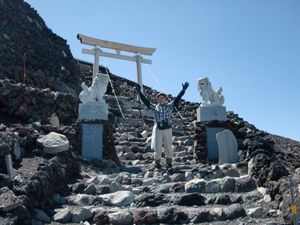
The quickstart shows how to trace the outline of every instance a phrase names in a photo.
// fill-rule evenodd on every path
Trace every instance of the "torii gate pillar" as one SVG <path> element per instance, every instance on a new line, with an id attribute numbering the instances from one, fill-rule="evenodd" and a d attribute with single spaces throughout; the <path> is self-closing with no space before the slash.
<path id="1" fill-rule="evenodd" d="M 93 80 L 95 77 L 99 72 L 99 67 L 100 49 L 97 47 L 96 47 L 92 50 L 94 50 L 94 56 L 93 71 Z"/>
<path id="2" fill-rule="evenodd" d="M 141 87 L 141 91 L 143 92 L 143 85 L 142 76 L 141 61 L 142 57 L 138 54 L 136 56 L 137 74 L 137 81 L 140 87 Z"/>

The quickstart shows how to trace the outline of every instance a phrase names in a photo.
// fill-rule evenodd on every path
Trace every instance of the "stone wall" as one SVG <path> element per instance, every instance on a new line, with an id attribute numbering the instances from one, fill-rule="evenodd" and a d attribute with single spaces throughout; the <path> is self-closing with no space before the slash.
<path id="1" fill-rule="evenodd" d="M 47 123 L 47 118 L 54 112 L 58 115 L 59 119 L 62 124 L 69 124 L 76 121 L 77 117 L 78 105 L 78 98 L 70 94 L 59 92 L 54 92 L 49 89 L 42 89 L 36 88 L 19 83 L 13 83 L 9 80 L 0 80 L 0 113 L 4 113 L 11 116 L 16 117 L 22 120 L 37 121 L 41 121 Z"/>

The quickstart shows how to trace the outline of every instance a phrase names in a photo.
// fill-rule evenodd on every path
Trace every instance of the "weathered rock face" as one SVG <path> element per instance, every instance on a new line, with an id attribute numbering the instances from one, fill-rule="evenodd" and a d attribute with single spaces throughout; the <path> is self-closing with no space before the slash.
<path id="1" fill-rule="evenodd" d="M 76 71 L 76 63 L 65 40 L 55 34 L 48 28 L 43 20 L 33 8 L 27 3 L 22 0 L 2 0 L 0 3 L 0 28 L 1 32 L 0 37 L 0 79 L 9 78 L 19 82 L 24 80 L 24 71 L 26 75 L 26 83 L 39 87 L 45 88 L 48 87 L 54 90 L 65 92 L 70 92 L 74 94 L 77 86 Z M 25 64 L 25 72 L 24 69 L 24 62 Z"/>
<path id="2" fill-rule="evenodd" d="M 20 83 L 16 84 L 8 80 L 0 80 L 0 113 L 4 113 L 18 118 L 24 120 L 30 119 L 33 121 L 38 121 L 40 120 L 44 123 L 48 123 L 48 117 L 55 111 L 59 119 L 62 124 L 69 124 L 77 119 L 78 103 L 78 98 L 70 94 L 59 92 L 54 92 L 49 89 L 42 89 L 30 87 Z"/>

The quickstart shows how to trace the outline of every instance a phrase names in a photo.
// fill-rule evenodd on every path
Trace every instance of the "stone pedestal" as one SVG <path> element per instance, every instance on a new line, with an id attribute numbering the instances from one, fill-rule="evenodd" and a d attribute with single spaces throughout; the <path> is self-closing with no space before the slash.
<path id="1" fill-rule="evenodd" d="M 227 119 L 226 113 L 226 109 L 224 106 L 216 105 L 208 105 L 204 106 L 200 106 L 197 110 L 197 121 L 204 122 L 212 121 L 215 120 L 222 121 L 226 121 Z"/>
<path id="2" fill-rule="evenodd" d="M 94 102 L 80 103 L 79 106 L 79 119 L 84 120 L 107 120 L 108 118 L 108 105 L 104 102 L 106 101 L 101 101 L 99 102 Z"/>
<path id="3" fill-rule="evenodd" d="M 79 104 L 79 119 L 83 122 L 81 123 L 82 129 L 82 157 L 85 159 L 91 159 L 102 160 L 103 156 L 103 148 L 104 130 L 103 126 L 104 121 L 108 119 L 108 106 L 104 100 L 100 102 L 90 102 Z"/>
<path id="4" fill-rule="evenodd" d="M 103 157 L 103 124 L 97 123 L 93 124 L 83 123 L 82 126 L 82 157 L 85 159 L 94 159 L 101 160 Z"/>

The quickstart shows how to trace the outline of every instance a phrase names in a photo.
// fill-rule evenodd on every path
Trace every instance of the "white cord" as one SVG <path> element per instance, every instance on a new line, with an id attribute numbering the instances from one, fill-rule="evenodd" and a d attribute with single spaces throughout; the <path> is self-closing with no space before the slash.
<path id="1" fill-rule="evenodd" d="M 153 72 L 152 72 L 147 64 L 145 64 L 147 69 L 152 76 L 155 81 L 158 85 L 162 87 L 162 86 L 157 78 Z"/>
<path id="2" fill-rule="evenodd" d="M 122 111 L 121 107 L 119 103 L 119 101 L 115 92 L 115 90 L 113 86 L 112 82 L 110 78 L 109 73 L 106 66 L 105 67 L 104 63 L 102 63 L 104 66 L 107 74 L 109 78 L 109 81 L 111 85 L 113 92 L 114 95 L 118 106 L 122 116 L 122 118 L 126 118 L 125 117 Z"/>

